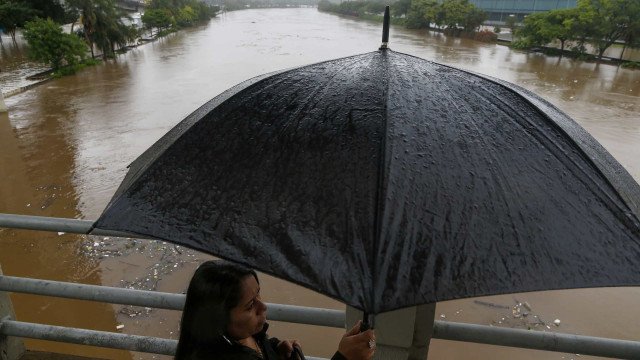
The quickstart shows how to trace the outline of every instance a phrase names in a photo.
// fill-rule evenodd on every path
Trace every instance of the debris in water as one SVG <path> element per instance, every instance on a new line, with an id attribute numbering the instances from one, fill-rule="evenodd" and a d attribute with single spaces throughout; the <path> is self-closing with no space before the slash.
<path id="1" fill-rule="evenodd" d="M 555 319 L 554 321 L 554 325 L 559 326 L 561 322 L 559 319 Z"/>
<path id="2" fill-rule="evenodd" d="M 120 324 L 116 326 L 116 330 L 120 330 L 124 328 L 124 325 L 122 324 Z"/>
<path id="3" fill-rule="evenodd" d="M 65 234 L 65 232 L 58 232 L 57 234 L 60 236 Z"/>
<path id="4" fill-rule="evenodd" d="M 474 303 L 485 306 L 494 308 L 509 309 L 510 309 L 510 307 L 506 305 L 497 304 L 489 302 L 478 300 L 474 300 Z"/>

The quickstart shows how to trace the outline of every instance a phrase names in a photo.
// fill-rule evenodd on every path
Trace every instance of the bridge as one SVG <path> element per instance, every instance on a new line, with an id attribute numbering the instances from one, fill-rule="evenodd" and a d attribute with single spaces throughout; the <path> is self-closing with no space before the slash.
<path id="1" fill-rule="evenodd" d="M 144 0 L 117 0 L 116 2 L 116 6 L 121 9 L 129 11 L 134 11 L 136 12 L 142 10 L 146 5 Z"/>
<path id="2" fill-rule="evenodd" d="M 521 23 L 525 16 L 532 13 L 560 9 L 573 8 L 577 6 L 577 0 L 470 0 L 470 2 L 486 12 L 488 16 L 487 24 L 504 24 L 508 17 L 513 16 Z"/>
<path id="3" fill-rule="evenodd" d="M 29 338 L 119 349 L 156 354 L 175 355 L 177 340 L 105 331 L 101 331 L 27 322 L 17 320 L 8 292 L 58 297 L 181 311 L 185 302 L 185 294 L 168 293 L 17 277 L 4 275 L 0 266 L 0 360 L 26 360 L 22 338 Z M 560 333 L 556 332 L 516 329 L 484 325 L 435 320 L 435 303 L 380 314 L 376 316 L 377 348 L 376 358 L 382 360 L 406 360 L 427 358 L 430 340 L 437 339 L 550 351 L 624 359 L 640 359 L 640 342 Z M 282 304 L 269 304 L 269 320 L 338 328 L 342 328 L 362 318 L 362 312 L 347 305 L 345 310 L 326 309 Z M 88 234 L 94 227 L 94 221 L 7 214 L 0 214 L 0 229 L 5 228 Z M 96 229 L 92 235 L 120 237 L 130 237 L 134 234 Z M 329 360 L 307 356 L 308 360 Z"/>

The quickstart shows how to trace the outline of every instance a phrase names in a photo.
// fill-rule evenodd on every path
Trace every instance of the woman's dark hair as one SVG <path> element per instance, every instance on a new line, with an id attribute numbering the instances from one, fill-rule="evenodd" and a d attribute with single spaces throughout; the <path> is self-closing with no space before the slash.
<path id="1" fill-rule="evenodd" d="M 199 266 L 195 272 L 189 284 L 182 316 L 179 341 L 175 358 L 177 360 L 198 359 L 202 356 L 210 357 L 216 350 L 225 345 L 227 341 L 224 337 L 230 320 L 230 311 L 239 304 L 241 293 L 241 285 L 244 278 L 250 275 L 254 276 L 257 282 L 257 274 L 252 270 L 239 265 L 223 261 L 207 261 Z"/>

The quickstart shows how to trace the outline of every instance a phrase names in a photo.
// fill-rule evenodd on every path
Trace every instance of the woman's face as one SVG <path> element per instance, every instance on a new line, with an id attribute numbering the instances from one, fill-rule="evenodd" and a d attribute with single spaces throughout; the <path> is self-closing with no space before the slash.
<path id="1" fill-rule="evenodd" d="M 242 280 L 241 287 L 241 294 L 239 304 L 231 310 L 228 331 L 229 335 L 236 339 L 245 339 L 261 331 L 266 321 L 266 305 L 261 301 L 260 294 L 260 287 L 256 279 L 253 275 L 249 275 Z"/>

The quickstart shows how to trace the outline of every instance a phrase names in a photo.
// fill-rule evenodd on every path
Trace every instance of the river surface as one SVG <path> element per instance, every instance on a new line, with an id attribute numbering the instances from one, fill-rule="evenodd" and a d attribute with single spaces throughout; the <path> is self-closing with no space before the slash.
<path id="1" fill-rule="evenodd" d="M 246 10 L 224 14 L 205 25 L 177 33 L 153 43 L 146 44 L 104 64 L 85 69 L 76 75 L 54 80 L 6 99 L 9 113 L 0 115 L 0 212 L 96 220 L 126 173 L 126 166 L 189 113 L 225 89 L 261 73 L 377 50 L 380 40 L 380 24 L 339 17 L 309 9 Z M 391 27 L 391 49 L 506 80 L 536 92 L 572 116 L 607 148 L 636 179 L 640 180 L 640 72 L 611 66 L 512 51 L 504 46 L 448 37 L 442 34 Z M 5 229 L 0 229 L 0 264 L 7 275 L 175 292 L 183 292 L 195 267 L 209 256 L 161 242 Z M 590 335 L 640 341 L 639 307 L 640 288 L 605 288 L 527 293 L 443 302 L 437 305 L 437 319 Z M 13 294 L 18 320 L 126 333 L 176 338 L 180 312 Z M 430 359 L 573 359 L 576 355 L 432 340 Z M 308 355 L 329 357 L 337 346 L 341 330 L 311 326 L 273 323 L 270 331 L 275 337 L 300 339 Z M 262 276 L 263 296 L 269 302 L 344 309 L 342 304 L 284 281 Z M 29 348 L 117 359 L 145 359 L 170 357 L 28 340 Z M 0 63 L 24 74 L 31 72 L 23 57 L 23 47 L 11 45 L 5 37 Z M 22 85 L 22 76 L 11 73 L 0 78 L 3 92 Z M 514 316 L 513 306 L 526 301 L 530 319 L 539 319 L 538 325 Z M 552 324 L 555 319 L 561 319 L 560 327 Z"/>

